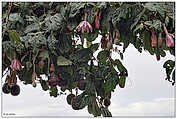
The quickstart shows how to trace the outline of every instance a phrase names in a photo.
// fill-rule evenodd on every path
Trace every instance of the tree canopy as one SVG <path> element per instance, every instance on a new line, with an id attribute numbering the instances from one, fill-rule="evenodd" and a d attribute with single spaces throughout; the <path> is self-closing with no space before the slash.
<path id="1" fill-rule="evenodd" d="M 17 77 L 26 85 L 33 85 L 33 87 L 40 86 L 35 84 L 39 82 L 43 90 L 49 92 L 50 96 L 56 97 L 63 94 L 67 90 L 71 91 L 67 98 L 67 102 L 71 105 L 74 110 L 79 110 L 87 107 L 89 113 L 95 116 L 111 117 L 112 115 L 108 108 L 111 103 L 111 95 L 116 87 L 124 88 L 128 74 L 127 68 L 122 63 L 123 57 L 127 47 L 131 44 L 141 53 L 143 51 L 149 52 L 150 55 L 154 55 L 154 59 L 160 60 L 160 58 L 166 56 L 166 51 L 169 51 L 171 55 L 175 55 L 175 21 L 174 2 L 38 2 L 2 2 L 2 73 L 7 75 L 3 90 L 4 93 L 10 93 L 15 96 L 20 93 L 20 88 L 17 84 Z M 175 61 L 169 60 L 162 65 L 166 71 L 166 79 L 174 85 L 175 83 Z M 94 42 L 100 34 L 101 36 L 101 42 L 95 44 Z M 112 53 L 115 52 L 120 56 L 115 59 L 112 58 Z M 42 74 L 49 78 L 43 80 Z M 99 54 L 95 57 L 94 53 L 98 53 Z"/>

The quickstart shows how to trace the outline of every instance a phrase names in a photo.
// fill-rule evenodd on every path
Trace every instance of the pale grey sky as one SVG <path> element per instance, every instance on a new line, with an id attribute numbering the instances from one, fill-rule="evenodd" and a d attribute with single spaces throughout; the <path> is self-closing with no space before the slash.
<path id="1" fill-rule="evenodd" d="M 175 58 L 167 53 L 167 56 L 159 61 L 156 61 L 156 57 L 151 55 L 147 52 L 140 53 L 135 49 L 133 45 L 130 45 L 124 54 L 124 58 L 123 63 L 126 68 L 127 68 L 129 75 L 124 89 L 117 87 L 115 91 L 112 95 L 111 101 L 111 105 L 109 108 L 112 113 L 113 117 L 120 117 L 145 116 L 143 117 L 150 116 L 163 116 L 174 117 L 176 113 L 175 112 L 175 87 L 171 86 L 171 83 L 165 80 L 165 69 L 163 69 L 163 64 L 166 60 Z M 50 97 L 48 92 L 43 91 L 40 85 L 35 88 L 32 87 L 32 85 L 24 85 L 23 83 L 19 82 L 21 88 L 21 92 L 19 96 L 15 97 L 10 95 L 3 94 L 2 97 L 3 101 L 2 106 L 2 113 L 14 113 L 13 117 L 18 116 L 47 116 L 64 117 L 68 116 L 73 117 L 79 116 L 94 117 L 88 113 L 87 108 L 77 111 L 73 110 L 71 106 L 67 104 L 66 100 L 66 96 L 61 96 L 56 98 Z M 116 54 L 113 54 L 113 57 L 120 57 Z"/>

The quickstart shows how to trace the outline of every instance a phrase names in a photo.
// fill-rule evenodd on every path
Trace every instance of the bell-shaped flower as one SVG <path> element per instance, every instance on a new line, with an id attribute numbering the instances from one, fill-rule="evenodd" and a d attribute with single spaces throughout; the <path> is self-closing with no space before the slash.
<path id="1" fill-rule="evenodd" d="M 84 21 L 80 22 L 80 23 L 76 28 L 76 29 L 79 33 L 81 30 L 82 33 L 87 32 L 87 33 L 92 32 L 93 28 L 92 30 L 92 27 L 89 22 L 88 23 L 86 19 L 87 17 L 87 12 L 85 11 Z"/>
<path id="2" fill-rule="evenodd" d="M 158 38 L 158 47 L 161 48 L 162 46 L 162 33 L 159 33 Z"/>
<path id="3" fill-rule="evenodd" d="M 114 29 L 113 34 L 114 44 L 117 44 L 115 45 L 119 44 L 120 40 L 119 41 L 120 34 L 118 29 Z"/>
<path id="4" fill-rule="evenodd" d="M 22 66 L 20 62 L 20 61 L 15 58 L 14 61 L 13 59 L 11 63 L 12 69 L 16 70 L 20 70 Z"/>
<path id="5" fill-rule="evenodd" d="M 168 33 L 168 35 L 166 35 L 166 46 L 169 47 L 174 47 L 174 38 L 173 40 L 174 36 L 175 35 Z"/>
<path id="6" fill-rule="evenodd" d="M 110 32 L 109 34 L 103 35 L 102 39 L 101 40 L 101 48 L 106 49 L 104 50 L 109 50 L 111 48 L 112 44 L 112 36 Z"/>
<path id="7" fill-rule="evenodd" d="M 151 42 L 152 47 L 155 47 L 157 42 L 157 38 L 155 34 L 154 28 L 152 28 L 152 44 Z"/>
<path id="8" fill-rule="evenodd" d="M 166 46 L 169 47 L 174 47 L 174 38 L 173 40 L 174 36 L 175 35 L 168 33 L 168 32 L 166 28 L 165 24 L 163 24 L 163 28 L 166 35 Z"/>
<path id="9" fill-rule="evenodd" d="M 96 28 L 99 29 L 100 23 L 101 10 L 99 9 L 96 15 L 95 22 Z"/>
<path id="10" fill-rule="evenodd" d="M 80 23 L 76 28 L 76 29 L 79 33 L 81 30 L 82 33 L 87 32 L 88 34 L 90 30 L 92 33 L 92 27 L 89 22 L 88 22 L 84 20 L 85 21 L 80 22 Z"/>

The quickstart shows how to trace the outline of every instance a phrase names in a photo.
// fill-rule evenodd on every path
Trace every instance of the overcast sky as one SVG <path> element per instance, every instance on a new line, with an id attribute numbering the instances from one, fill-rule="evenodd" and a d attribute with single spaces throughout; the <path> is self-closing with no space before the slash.
<path id="1" fill-rule="evenodd" d="M 143 53 L 139 53 L 131 44 L 127 49 L 124 54 L 124 58 L 123 63 L 126 68 L 127 68 L 129 76 L 126 82 L 126 85 L 124 89 L 117 87 L 115 91 L 112 95 L 111 101 L 111 105 L 109 108 L 112 113 L 113 117 L 131 117 L 135 116 L 152 117 L 158 116 L 162 117 L 166 116 L 171 117 L 175 117 L 175 88 L 169 82 L 165 80 L 166 75 L 163 66 L 164 62 L 169 59 L 173 59 L 175 58 L 167 53 L 167 56 L 159 61 L 157 61 L 155 56 L 151 56 L 148 52 L 143 51 Z M 27 116 L 25 117 L 37 117 L 41 116 L 46 117 L 50 116 L 51 117 L 75 117 L 79 116 L 94 117 L 88 113 L 87 108 L 77 111 L 73 110 L 71 106 L 67 104 L 65 95 L 56 98 L 50 97 L 48 92 L 43 91 L 40 85 L 35 88 L 32 87 L 32 85 L 25 85 L 21 82 L 18 82 L 20 86 L 21 90 L 20 95 L 16 97 L 9 95 L 3 94 L 2 97 L 3 100 L 2 105 L 2 112 L 5 114 L 9 113 L 16 114 L 11 117 Z M 119 58 L 119 54 L 113 54 L 113 58 Z"/>

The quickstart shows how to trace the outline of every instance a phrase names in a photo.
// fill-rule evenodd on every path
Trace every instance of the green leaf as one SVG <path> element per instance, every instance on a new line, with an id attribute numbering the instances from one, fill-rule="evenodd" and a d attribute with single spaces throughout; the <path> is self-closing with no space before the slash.
<path id="1" fill-rule="evenodd" d="M 167 16 L 165 19 L 165 25 L 168 26 L 169 21 L 169 17 Z"/>
<path id="2" fill-rule="evenodd" d="M 42 60 L 49 59 L 49 52 L 47 50 L 43 50 L 45 51 L 40 52 L 39 56 L 40 58 L 41 56 Z M 39 52 L 39 51 L 40 50 L 36 51 L 36 55 L 36 57 L 38 53 L 37 52 Z"/>
<path id="3" fill-rule="evenodd" d="M 144 24 L 148 26 L 152 27 L 152 21 L 145 21 Z"/>
<path id="4" fill-rule="evenodd" d="M 100 52 L 99 52 L 97 57 L 99 61 L 99 63 L 104 64 L 106 64 L 107 60 L 108 62 L 109 55 L 109 51 L 108 50 L 104 50 Z"/>
<path id="5" fill-rule="evenodd" d="M 46 91 L 50 88 L 49 87 L 46 81 L 41 79 L 40 78 L 40 83 L 43 90 Z"/>
<path id="6" fill-rule="evenodd" d="M 19 34 L 15 31 L 17 30 L 10 30 L 9 33 L 9 37 L 12 43 L 16 46 L 17 46 L 18 49 L 21 49 L 22 47 L 22 45 Z"/>
<path id="7" fill-rule="evenodd" d="M 173 67 L 175 66 L 175 62 L 171 60 L 167 60 L 164 64 L 163 66 L 164 68 Z"/>
<path id="8" fill-rule="evenodd" d="M 172 2 L 166 2 L 165 4 L 162 2 L 157 2 L 159 3 L 155 2 L 148 2 L 144 4 L 144 7 L 150 10 L 151 11 L 156 11 L 160 13 L 163 17 L 165 16 L 165 12 L 167 12 L 169 15 L 169 13 L 173 13 L 174 11 L 174 3 Z"/>
<path id="9" fill-rule="evenodd" d="M 35 31 L 39 31 L 40 29 L 40 24 L 38 23 L 34 23 L 32 24 L 27 26 L 24 32 L 27 33 Z"/>
<path id="10" fill-rule="evenodd" d="M 52 87 L 50 87 L 50 93 L 49 91 L 50 96 L 57 97 L 58 93 L 58 90 L 56 86 Z"/>
<path id="11" fill-rule="evenodd" d="M 25 25 L 23 18 L 17 13 L 10 13 L 9 17 L 9 21 L 13 23 L 14 24 L 16 24 L 18 22 L 22 24 L 23 25 Z"/>
<path id="12" fill-rule="evenodd" d="M 111 93 L 112 90 L 113 92 L 116 87 L 119 81 L 119 79 L 118 75 L 114 74 L 116 75 L 111 74 L 113 75 L 109 74 L 106 76 L 106 79 L 104 87 L 106 95 L 109 95 L 107 94 Z"/>
<path id="13" fill-rule="evenodd" d="M 153 24 L 152 27 L 154 27 L 157 31 L 162 32 L 162 24 L 160 20 L 153 20 Z"/>
<path id="14" fill-rule="evenodd" d="M 133 33 L 134 35 L 136 31 L 140 29 L 141 31 L 144 27 L 145 26 L 141 23 L 142 24 L 137 25 L 135 29 L 134 28 Z"/>
<path id="15" fill-rule="evenodd" d="M 113 62 L 116 67 L 117 65 L 118 70 L 121 72 L 127 72 L 127 70 L 123 65 L 119 59 L 117 59 Z"/>
<path id="16" fill-rule="evenodd" d="M 99 43 L 94 43 L 96 44 L 93 44 L 89 47 L 92 51 L 93 52 L 97 51 L 99 46 Z"/>
<path id="17" fill-rule="evenodd" d="M 93 52 L 88 48 L 82 48 L 84 49 L 80 49 L 75 52 L 75 53 L 70 55 L 70 59 L 74 61 L 75 62 L 81 63 L 82 62 L 88 62 L 91 58 L 93 54 Z"/>
<path id="18" fill-rule="evenodd" d="M 49 31 L 52 30 L 50 31 L 55 31 L 59 30 L 62 26 L 63 20 L 64 22 L 64 18 L 60 13 L 57 13 L 53 16 L 48 15 L 50 16 L 46 17 L 45 21 L 46 25 L 47 26 Z"/>
<path id="19" fill-rule="evenodd" d="M 146 10 L 145 7 L 140 14 L 136 17 L 135 22 L 131 25 L 130 29 L 132 30 L 137 24 L 141 18 L 144 14 Z"/>
<path id="20" fill-rule="evenodd" d="M 117 22 L 118 24 L 119 22 L 122 18 L 125 19 L 126 19 L 126 17 L 128 13 L 128 8 L 131 6 L 128 4 L 124 4 L 122 5 L 114 10 L 113 9 L 112 18 L 112 22 L 115 27 Z"/>
<path id="21" fill-rule="evenodd" d="M 72 61 L 69 60 L 62 56 L 58 56 L 57 63 L 58 66 L 65 66 L 72 65 Z"/>
<path id="22" fill-rule="evenodd" d="M 122 88 L 126 87 L 125 86 L 126 76 L 121 76 L 119 82 L 119 86 Z"/>
<path id="23" fill-rule="evenodd" d="M 69 3 L 71 7 L 69 8 L 71 8 L 70 12 L 69 17 L 73 18 L 74 17 L 79 13 L 80 13 L 80 10 L 82 7 L 83 9 L 86 3 L 71 3 L 73 2 Z"/>

